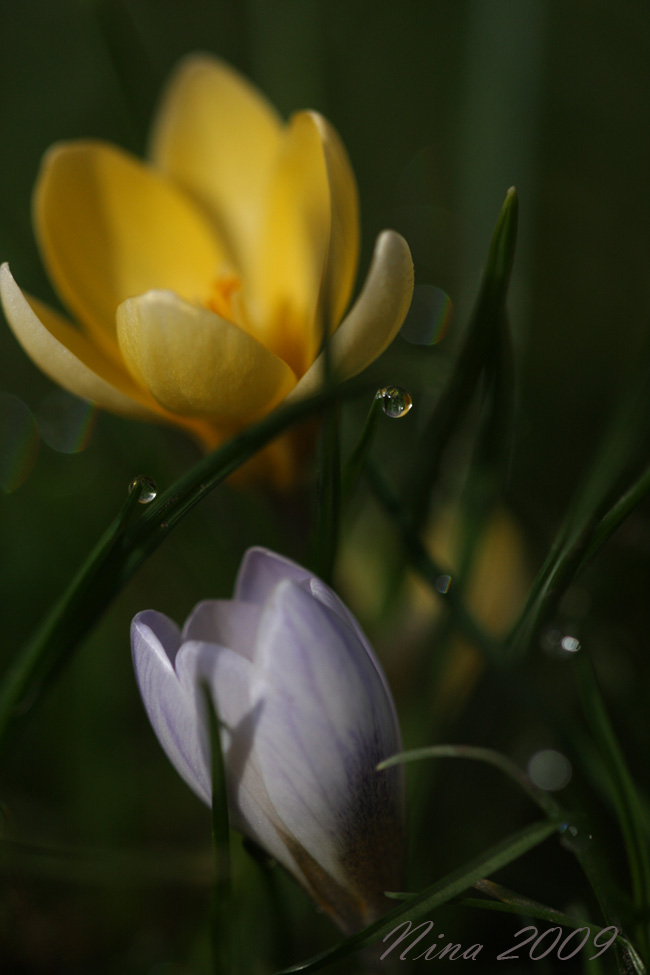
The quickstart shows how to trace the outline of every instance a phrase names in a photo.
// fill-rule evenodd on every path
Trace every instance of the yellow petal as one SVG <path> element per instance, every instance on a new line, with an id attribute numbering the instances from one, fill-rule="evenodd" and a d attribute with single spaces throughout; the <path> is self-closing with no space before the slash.
<path id="1" fill-rule="evenodd" d="M 295 383 L 295 376 L 285 363 L 237 326 L 205 308 L 189 304 L 171 292 L 153 291 L 124 302 L 118 309 L 118 333 L 120 346 L 125 362 L 133 374 L 166 409 L 183 416 L 212 417 L 223 424 L 245 422 L 272 408 L 283 398 Z"/>
<path id="2" fill-rule="evenodd" d="M 0 267 L 0 298 L 8 322 L 20 344 L 37 366 L 57 383 L 74 394 L 94 402 L 111 411 L 130 416 L 151 419 L 161 412 L 156 402 L 136 386 L 131 377 L 103 355 L 82 335 L 54 311 L 35 299 L 26 296 L 18 287 L 6 263 Z"/>
<path id="3" fill-rule="evenodd" d="M 48 271 L 63 301 L 109 354 L 116 356 L 115 315 L 117 307 L 126 298 L 156 288 L 169 288 L 189 300 L 205 300 L 225 255 L 212 227 L 192 202 L 162 176 L 123 151 L 103 143 L 81 141 L 52 147 L 44 158 L 35 191 L 34 214 L 37 235 Z"/>
<path id="4" fill-rule="evenodd" d="M 270 188 L 258 265 L 254 268 L 253 293 L 260 301 L 265 317 L 256 316 L 253 304 L 252 313 L 262 341 L 290 364 L 299 375 L 303 372 L 320 344 L 322 326 L 317 320 L 320 293 L 330 240 L 331 218 L 329 179 L 320 131 L 312 113 L 302 112 L 293 117 L 287 130 Z"/>
<path id="5" fill-rule="evenodd" d="M 330 191 L 331 223 L 328 254 L 321 293 L 321 303 L 331 328 L 335 327 L 341 320 L 350 299 L 357 272 L 359 249 L 359 209 L 356 182 L 346 151 L 338 135 L 331 125 L 319 114 L 312 112 L 311 116 L 321 138 Z"/>
<path id="6" fill-rule="evenodd" d="M 379 235 L 368 274 L 361 293 L 348 314 L 330 340 L 329 349 L 333 371 L 339 380 L 347 379 L 361 372 L 385 350 L 399 331 L 410 305 L 413 289 L 413 263 L 407 243 L 398 233 L 388 230 Z M 290 393 L 288 399 L 314 394 L 322 383 L 324 375 L 324 357 L 322 352 Z"/>
<path id="7" fill-rule="evenodd" d="M 261 215 L 271 169 L 280 145 L 282 124 L 274 109 L 254 87 L 235 71 L 219 60 L 205 55 L 194 55 L 183 60 L 167 86 L 152 131 L 151 156 L 155 164 L 183 187 L 213 218 L 239 272 L 248 278 L 250 256 L 258 250 Z"/>

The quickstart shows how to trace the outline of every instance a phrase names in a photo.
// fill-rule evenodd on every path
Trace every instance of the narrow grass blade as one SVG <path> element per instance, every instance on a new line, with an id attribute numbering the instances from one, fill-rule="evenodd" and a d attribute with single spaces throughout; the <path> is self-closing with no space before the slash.
<path id="1" fill-rule="evenodd" d="M 650 469 L 638 459 L 647 457 L 647 443 L 650 436 L 650 412 L 647 408 L 650 391 L 650 350 L 649 346 L 628 392 L 604 434 L 591 466 L 572 503 L 530 591 L 528 599 L 520 617 L 507 641 L 507 654 L 512 657 L 521 657 L 528 651 L 542 625 L 557 609 L 565 592 L 577 574 L 630 512 L 650 490 Z M 631 478 L 631 486 L 624 488 L 625 478 Z"/>
<path id="2" fill-rule="evenodd" d="M 70 658 L 79 643 L 140 566 L 197 503 L 266 444 L 292 426 L 332 405 L 369 392 L 374 386 L 359 381 L 324 390 L 311 397 L 280 408 L 245 430 L 199 462 L 183 477 L 148 505 L 133 524 L 127 524 L 127 517 L 138 500 L 131 495 L 124 510 L 102 536 L 61 597 L 31 638 L 15 656 L 0 686 L 0 740 L 4 733 L 16 705 Z"/>
<path id="3" fill-rule="evenodd" d="M 495 899 L 491 900 L 475 898 L 461 898 L 458 902 L 459 906 L 509 913 L 540 920 L 575 930 L 587 927 L 593 935 L 607 929 L 589 921 L 571 916 L 519 894 L 489 880 L 482 880 L 473 885 L 475 889 Z M 618 934 L 615 940 L 619 948 L 626 956 L 635 975 L 646 975 L 646 969 L 634 946 L 622 935 Z"/>
<path id="4" fill-rule="evenodd" d="M 311 562 L 317 575 L 330 585 L 337 554 L 340 524 L 341 490 L 340 438 L 339 433 L 339 412 L 335 407 L 325 413 L 321 433 L 320 456 L 320 465 L 317 488 L 317 501 L 315 543 Z"/>
<path id="5" fill-rule="evenodd" d="M 566 813 L 548 793 L 534 785 L 525 773 L 508 757 L 492 749 L 461 745 L 441 745 L 424 747 L 397 754 L 381 762 L 377 767 L 380 770 L 399 764 L 431 758 L 446 758 L 463 759 L 483 762 L 497 768 L 513 780 L 548 817 L 556 826 L 566 822 Z"/>
<path id="6" fill-rule="evenodd" d="M 416 921 L 471 887 L 476 881 L 495 872 L 523 855 L 541 843 L 556 831 L 556 826 L 546 821 L 534 823 L 514 833 L 465 865 L 450 873 L 434 884 L 416 895 L 406 905 L 401 904 L 378 921 L 344 941 L 304 962 L 284 969 L 275 975 L 290 975 L 297 972 L 315 972 L 359 950 L 374 945 L 388 937 L 398 925 L 407 920 Z"/>
<path id="7" fill-rule="evenodd" d="M 498 664 L 497 645 L 474 618 L 464 604 L 457 589 L 452 586 L 448 591 L 440 589 L 440 579 L 451 576 L 447 569 L 436 564 L 421 541 L 405 509 L 396 495 L 375 465 L 369 462 L 367 466 L 368 482 L 376 498 L 384 510 L 391 518 L 401 538 L 402 544 L 411 566 L 454 613 L 454 620 L 458 627 L 471 642 L 482 650 L 491 662 Z"/>
<path id="8" fill-rule="evenodd" d="M 341 493 L 340 427 L 339 409 L 335 403 L 324 409 L 319 448 L 320 460 L 318 476 L 315 544 L 311 561 L 317 574 L 327 583 L 331 582 L 338 546 Z M 320 309 L 323 325 L 321 348 L 324 366 L 324 388 L 329 389 L 336 385 L 336 377 L 331 353 L 330 334 L 331 311 L 326 291 L 320 295 Z"/>
<path id="9" fill-rule="evenodd" d="M 621 496 L 603 517 L 594 530 L 589 541 L 578 569 L 579 572 L 588 561 L 592 559 L 616 530 L 650 492 L 650 465 L 643 472 L 639 477 Z"/>
<path id="10" fill-rule="evenodd" d="M 121 548 L 127 523 L 134 512 L 143 489 L 143 483 L 135 482 L 118 514 L 102 535 L 73 578 L 64 596 L 54 607 L 32 639 L 12 662 L 0 688 L 0 739 L 4 731 L 13 709 L 34 685 L 38 684 L 59 662 L 59 648 L 65 645 L 66 640 L 74 641 L 76 628 L 85 615 L 92 590 L 103 577 L 110 575 Z"/>
<path id="11" fill-rule="evenodd" d="M 392 765 L 432 758 L 456 758 L 480 761 L 494 766 L 511 778 L 548 817 L 563 834 L 562 843 L 576 858 L 595 895 L 604 918 L 610 926 L 617 920 L 606 896 L 606 890 L 611 889 L 611 884 L 603 883 L 603 877 L 607 872 L 601 858 L 597 856 L 591 845 L 582 842 L 582 837 L 587 831 L 582 823 L 575 836 L 569 829 L 574 823 L 584 819 L 566 810 L 546 792 L 534 785 L 521 769 L 509 758 L 494 750 L 470 746 L 448 745 L 444 746 L 429 746 L 394 755 L 379 764 L 378 769 L 388 768 Z"/>
<path id="12" fill-rule="evenodd" d="M 342 497 L 345 502 L 351 495 L 364 470 L 377 427 L 377 423 L 381 413 L 381 398 L 377 393 L 373 399 L 361 436 L 344 469 L 342 481 Z"/>
<path id="13" fill-rule="evenodd" d="M 269 854 L 251 840 L 244 838 L 243 847 L 257 866 L 258 876 L 264 891 L 264 912 L 268 919 L 271 935 L 269 947 L 265 958 L 266 968 L 274 968 L 280 965 L 291 948 L 296 933 L 292 926 L 285 891 L 282 885 L 282 870 Z"/>
<path id="14" fill-rule="evenodd" d="M 236 914 L 233 896 L 230 851 L 230 841 L 225 770 L 220 738 L 218 718 L 209 685 L 203 684 L 202 689 L 209 722 L 211 756 L 213 880 L 211 915 L 211 935 L 215 975 L 232 975 L 236 970 L 236 951 L 237 937 Z"/>
<path id="15" fill-rule="evenodd" d="M 611 782 L 611 795 L 625 845 L 632 886 L 633 901 L 640 919 L 637 925 L 637 941 L 647 959 L 649 950 L 648 921 L 650 917 L 650 861 L 643 808 L 636 789 L 605 707 L 591 660 L 581 652 L 573 662 L 583 709 Z"/>
<path id="16" fill-rule="evenodd" d="M 518 199 L 514 187 L 508 191 L 492 236 L 485 270 L 476 305 L 466 331 L 455 367 L 440 397 L 422 438 L 421 449 L 418 453 L 418 466 L 411 478 L 413 486 L 409 508 L 415 527 L 419 526 L 426 514 L 430 492 L 438 478 L 442 454 L 454 429 L 465 414 L 486 362 L 492 352 L 499 346 L 498 333 L 503 324 L 506 298 L 515 252 L 518 217 Z"/>

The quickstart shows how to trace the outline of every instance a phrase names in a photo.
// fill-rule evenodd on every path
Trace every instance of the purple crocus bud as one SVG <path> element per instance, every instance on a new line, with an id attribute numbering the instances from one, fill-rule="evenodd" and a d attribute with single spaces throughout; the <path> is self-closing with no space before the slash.
<path id="1" fill-rule="evenodd" d="M 404 858 L 404 780 L 400 766 L 377 772 L 376 764 L 401 748 L 397 715 L 385 677 L 366 638 L 352 614 L 326 584 L 290 560 L 266 550 L 254 547 L 244 555 L 232 600 L 203 601 L 193 610 L 182 631 L 164 615 L 150 610 L 136 615 L 131 630 L 134 667 L 143 702 L 156 734 L 178 772 L 205 803 L 211 802 L 209 725 L 201 686 L 209 684 L 220 723 L 231 826 L 256 842 L 283 865 L 346 933 L 376 919 L 392 906 L 383 891 L 401 889 Z"/>

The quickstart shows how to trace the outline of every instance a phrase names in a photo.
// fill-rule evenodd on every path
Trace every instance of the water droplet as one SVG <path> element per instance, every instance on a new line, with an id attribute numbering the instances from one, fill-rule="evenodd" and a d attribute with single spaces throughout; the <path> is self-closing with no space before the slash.
<path id="1" fill-rule="evenodd" d="M 397 386 L 386 386 L 378 390 L 375 398 L 381 400 L 381 407 L 384 414 L 392 418 L 399 418 L 406 415 L 412 407 L 413 403 L 411 395 L 404 388 Z"/>
<path id="2" fill-rule="evenodd" d="M 561 838 L 560 839 L 561 845 L 566 849 L 575 854 L 579 854 L 587 851 L 593 841 L 593 836 L 589 831 L 586 822 L 579 826 L 566 823 L 560 827 Z"/>
<path id="3" fill-rule="evenodd" d="M 438 592 L 444 595 L 448 593 L 452 580 L 451 575 L 444 574 L 437 577 L 435 581 L 435 587 Z"/>
<path id="4" fill-rule="evenodd" d="M 53 449 L 60 453 L 69 454 L 77 453 L 85 449 L 90 441 L 97 411 L 95 406 L 63 390 L 56 390 L 44 398 L 38 410 L 37 416 L 40 433 L 44 441 Z"/>
<path id="5" fill-rule="evenodd" d="M 578 835 L 578 828 L 568 823 L 563 823 L 560 828 L 560 832 L 565 833 L 569 835 L 574 837 Z"/>
<path id="6" fill-rule="evenodd" d="M 574 636 L 568 635 L 564 635 L 561 640 L 561 648 L 568 653 L 574 653 L 581 649 L 580 641 Z"/>
<path id="7" fill-rule="evenodd" d="M 574 635 L 566 632 L 556 625 L 550 625 L 544 629 L 541 635 L 541 646 L 543 650 L 551 656 L 560 659 L 564 659 L 580 650 L 581 646 L 580 640 Z"/>
<path id="8" fill-rule="evenodd" d="M 410 344 L 425 346 L 432 346 L 441 340 L 446 333 L 452 313 L 452 302 L 448 295 L 441 289 L 432 285 L 419 285 L 414 289 L 412 301 L 406 318 L 400 332 L 401 337 L 407 340 Z"/>
<path id="9" fill-rule="evenodd" d="M 145 475 L 139 475 L 129 484 L 129 493 L 133 492 L 138 486 L 141 486 L 141 492 L 137 503 L 144 504 L 148 504 L 156 498 L 157 494 L 157 487 L 153 479 Z"/>
<path id="10" fill-rule="evenodd" d="M 572 778 L 572 769 L 571 764 L 564 754 L 552 749 L 543 749 L 534 754 L 529 760 L 527 770 L 529 777 L 534 784 L 545 791 L 557 791 L 565 787 Z M 570 833 L 576 827 L 567 827 Z"/>

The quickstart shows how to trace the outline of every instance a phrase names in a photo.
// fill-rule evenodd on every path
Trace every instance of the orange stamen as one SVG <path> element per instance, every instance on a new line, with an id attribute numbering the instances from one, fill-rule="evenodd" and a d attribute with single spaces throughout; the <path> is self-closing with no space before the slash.
<path id="1" fill-rule="evenodd" d="M 241 281 L 235 274 L 225 274 L 218 277 L 215 281 L 212 292 L 206 303 L 207 307 L 221 317 L 234 322 L 232 296 L 241 289 Z"/>

